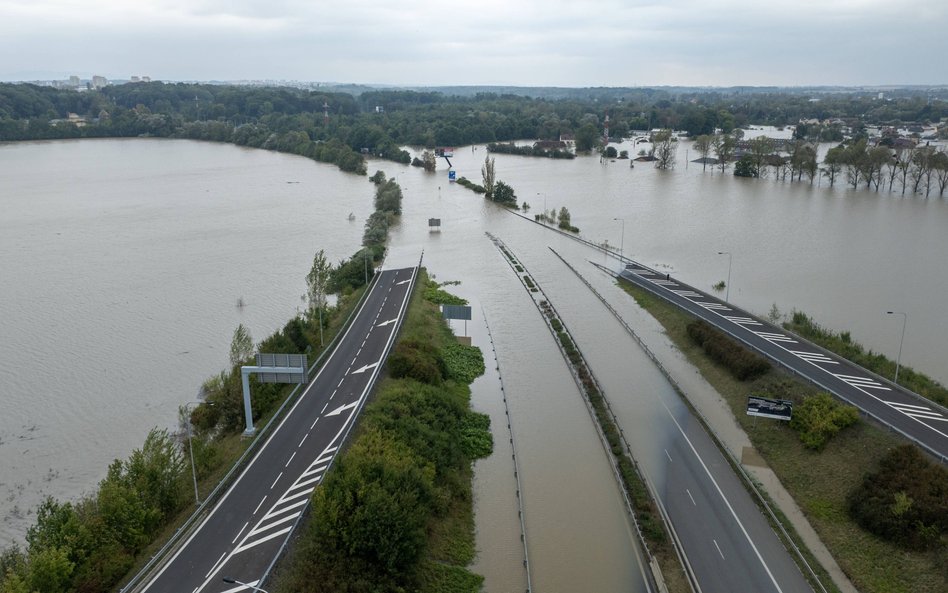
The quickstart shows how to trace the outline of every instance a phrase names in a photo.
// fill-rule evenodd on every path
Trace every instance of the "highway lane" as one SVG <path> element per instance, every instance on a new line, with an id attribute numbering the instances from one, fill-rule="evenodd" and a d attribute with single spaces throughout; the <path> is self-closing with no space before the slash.
<path id="1" fill-rule="evenodd" d="M 747 591 L 781 593 L 812 593 L 812 589 L 736 474 L 698 421 L 686 408 L 677 417 L 669 410 L 679 433 L 666 443 L 665 480 L 658 493 L 681 544 L 702 593 L 724 593 L 736 591 Z"/>
<path id="2" fill-rule="evenodd" d="M 222 582 L 227 577 L 256 586 L 309 502 L 312 492 L 327 471 L 361 410 L 388 353 L 407 306 L 417 268 L 382 271 L 370 293 L 338 346 L 260 450 L 198 528 L 142 590 L 149 593 L 235 593 L 249 588 Z"/>
<path id="3" fill-rule="evenodd" d="M 943 461 L 948 460 L 948 414 L 947 410 L 781 328 L 756 318 L 749 313 L 663 274 L 636 263 L 627 263 L 621 277 L 673 303 L 717 327 L 774 361 L 860 409 L 865 413 L 917 443 Z"/>

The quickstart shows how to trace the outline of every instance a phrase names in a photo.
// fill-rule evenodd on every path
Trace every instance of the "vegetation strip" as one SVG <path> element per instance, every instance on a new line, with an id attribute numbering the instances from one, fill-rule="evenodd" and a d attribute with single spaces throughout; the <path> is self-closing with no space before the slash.
<path id="1" fill-rule="evenodd" d="M 470 381 L 485 371 L 480 349 L 458 344 L 434 304 L 424 299 L 420 290 L 414 295 L 402 333 L 386 365 L 389 375 L 379 386 L 372 402 L 366 406 L 353 440 L 313 495 L 310 517 L 286 562 L 278 568 L 275 591 L 417 591 L 429 593 L 444 591 L 477 593 L 483 580 L 465 568 L 475 557 L 471 484 L 473 460 L 487 455 L 493 450 L 488 416 L 470 411 Z"/>
<path id="2" fill-rule="evenodd" d="M 672 558 L 668 533 L 663 524 L 664 519 L 652 497 L 651 490 L 642 476 L 602 389 L 576 346 L 575 342 L 541 289 L 534 282 L 526 283 L 527 275 L 517 275 L 528 292 L 540 292 L 533 299 L 569 366 L 591 416 L 603 446 L 609 455 L 609 460 L 641 543 L 648 558 L 650 580 L 665 578 L 654 573 L 652 560 L 657 557 L 663 576 L 673 578 L 671 589 L 678 580 L 677 576 L 684 568 Z M 511 268 L 517 265 L 522 266 L 500 239 L 488 233 L 488 236 L 506 257 Z"/>
<path id="3" fill-rule="evenodd" d="M 897 481 L 886 476 L 887 458 L 906 446 L 901 438 L 871 422 L 859 422 L 836 435 L 820 450 L 808 448 L 797 429 L 780 422 L 768 422 L 765 429 L 755 429 L 753 422 L 745 413 L 748 391 L 775 399 L 791 399 L 797 402 L 819 395 L 816 388 L 778 368 L 764 376 L 748 382 L 740 382 L 711 360 L 688 338 L 686 327 L 694 318 L 637 286 L 622 283 L 622 287 L 663 326 L 669 338 L 729 405 L 734 418 L 805 515 L 843 571 L 857 589 L 866 593 L 941 593 L 948 590 L 948 524 L 948 495 L 948 470 L 923 456 L 912 457 L 911 463 L 900 465 Z M 896 522 L 906 527 L 919 527 L 917 521 L 922 520 L 920 536 L 935 548 L 920 551 L 873 534 L 857 525 L 853 501 L 866 499 L 865 494 L 853 494 L 868 481 L 873 487 L 874 511 L 888 510 L 887 523 Z M 906 494 L 924 482 L 941 493 L 934 506 L 927 500 L 928 510 L 914 503 L 913 495 L 901 496 L 889 489 L 895 483 Z M 941 533 L 938 539 L 926 538 L 923 532 L 931 526 L 919 511 L 935 511 Z M 907 533 L 901 529 L 890 534 Z"/>
<path id="4" fill-rule="evenodd" d="M 798 562 L 805 570 L 804 574 L 825 593 L 827 590 L 820 577 L 808 561 L 807 556 L 813 559 L 812 553 L 807 550 L 805 544 L 792 536 L 795 532 L 791 526 L 785 525 L 785 521 L 780 518 L 766 498 L 730 451 L 721 441 L 699 410 L 691 405 L 680 386 L 661 362 L 640 337 L 594 287 L 579 272 L 551 247 L 550 249 L 587 287 L 607 309 L 638 344 L 674 389 L 681 399 L 700 420 L 704 428 L 712 437 L 713 441 L 741 478 L 746 487 L 754 496 L 758 503 L 767 513 L 772 524 L 778 528 L 781 534 L 781 539 L 794 550 Z M 616 278 L 614 273 L 598 264 L 593 265 Z M 828 575 L 825 570 L 817 564 L 824 577 Z"/>
<path id="5" fill-rule="evenodd" d="M 514 474 L 517 488 L 516 493 L 523 551 L 523 562 L 527 583 L 526 593 L 532 593 L 532 579 L 529 559 L 524 506 L 520 479 L 519 464 L 516 451 L 516 445 L 510 419 L 510 415 L 505 388 L 499 362 L 496 357 L 496 350 L 490 328 L 487 322 L 486 312 L 481 308 L 497 369 L 505 412 L 514 468 Z"/>

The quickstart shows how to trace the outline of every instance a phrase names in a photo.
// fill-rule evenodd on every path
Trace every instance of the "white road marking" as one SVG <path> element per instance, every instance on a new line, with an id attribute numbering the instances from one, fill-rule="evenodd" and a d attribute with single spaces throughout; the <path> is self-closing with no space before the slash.
<path id="1" fill-rule="evenodd" d="M 268 530 L 272 528 L 290 521 L 294 520 L 302 514 L 302 511 L 288 515 L 278 520 L 259 526 L 248 534 L 248 538 Z"/>
<path id="2" fill-rule="evenodd" d="M 694 506 L 697 506 L 695 501 L 691 493 L 690 494 L 690 490 L 687 489 L 685 490 Z"/>
<path id="3" fill-rule="evenodd" d="M 393 319 L 377 324 L 376 327 L 383 327 L 394 323 L 398 320 L 396 319 Z"/>
<path id="4" fill-rule="evenodd" d="M 288 460 L 285 465 L 285 467 L 289 467 L 288 466 L 295 456 L 296 454 L 296 452 L 294 451 Z"/>
<path id="5" fill-rule="evenodd" d="M 680 296 L 687 297 L 701 297 L 702 295 L 694 291 L 690 290 L 671 290 L 669 291 Z"/>
<path id="6" fill-rule="evenodd" d="M 310 430 L 314 430 L 313 429 L 318 421 L 319 417 L 317 417 L 311 425 Z"/>
<path id="7" fill-rule="evenodd" d="M 325 410 L 328 406 L 328 400 L 325 405 L 323 407 L 320 413 L 321 414 L 325 412 Z"/>
<path id="8" fill-rule="evenodd" d="M 326 417 L 332 416 L 336 416 L 340 414 L 345 410 L 353 408 L 358 405 L 359 401 L 356 401 L 349 404 L 346 404 L 339 407 L 330 412 L 325 414 Z"/>
<path id="9" fill-rule="evenodd" d="M 345 377 L 343 377 L 337 385 L 337 390 L 342 385 L 345 379 Z M 349 368 L 351 369 L 351 365 Z M 347 372 L 348 374 L 348 369 Z M 358 372 L 360 371 L 355 371 Z"/>
<path id="10" fill-rule="evenodd" d="M 266 499 L 268 495 L 265 495 L 258 504 L 254 511 L 251 515 L 255 515 L 259 510 L 263 503 Z M 281 474 L 279 475 L 282 475 L 282 471 Z M 271 488 L 272 490 L 272 485 Z"/>
<path id="11" fill-rule="evenodd" d="M 749 544 L 772 582 L 778 593 L 783 593 L 781 588 L 744 526 L 713 476 L 694 446 L 668 407 L 663 403 L 664 407 L 681 434 L 706 473 L 706 474 L 734 519 Z"/>
<path id="12" fill-rule="evenodd" d="M 706 302 L 692 301 L 706 309 L 720 311 L 731 311 L 732 309 L 725 305 L 718 303 L 710 302 Z"/>
<path id="13" fill-rule="evenodd" d="M 254 589 L 259 582 L 259 580 L 254 580 L 256 581 L 249 582 L 244 585 L 240 585 L 236 587 L 220 592 L 222 593 L 237 593 L 249 589 Z M 196 588 L 195 591 L 196 591 L 200 588 Z"/>
<path id="14" fill-rule="evenodd" d="M 714 539 L 712 540 L 720 555 L 723 561 L 725 558 L 721 549 L 717 542 Z"/>
<path id="15" fill-rule="evenodd" d="M 825 354 L 817 352 L 799 351 L 789 350 L 789 352 L 806 361 L 815 363 L 836 364 L 840 364 Z"/>
<path id="16" fill-rule="evenodd" d="M 799 343 L 798 341 L 791 338 L 783 334 L 768 332 L 762 332 L 755 331 L 753 333 L 769 341 L 774 342 Z"/>
<path id="17" fill-rule="evenodd" d="M 664 451 L 670 462 L 673 461 L 670 455 L 667 450 L 666 448 Z"/>
<path id="18" fill-rule="evenodd" d="M 376 362 L 366 365 L 356 370 L 351 372 L 351 374 L 357 374 L 365 372 L 365 371 L 377 367 L 381 361 L 376 361 Z"/>
<path id="19" fill-rule="evenodd" d="M 225 551 L 220 557 L 217 562 L 215 562 L 211 569 L 208 572 L 205 576 L 205 580 L 207 578 L 214 572 L 218 565 L 223 560 L 227 553 Z"/>
<path id="20" fill-rule="evenodd" d="M 305 478 L 314 473 L 317 473 L 325 470 L 329 466 L 325 464 L 320 466 L 313 468 L 301 475 L 301 478 Z"/>
<path id="21" fill-rule="evenodd" d="M 272 539 L 278 537 L 287 533 L 293 529 L 293 526 L 289 526 L 268 536 L 255 541 L 249 544 L 245 544 L 235 549 L 233 553 L 236 555 L 241 552 L 254 547 Z"/>
<path id="22" fill-rule="evenodd" d="M 396 283 L 393 285 L 397 286 L 405 284 L 410 282 L 411 280 L 412 279 L 408 279 Z"/>
<path id="23" fill-rule="evenodd" d="M 261 522 L 273 517 L 281 515 L 287 512 L 295 509 L 306 504 L 309 500 L 305 499 L 294 503 L 294 504 L 277 509 L 275 508 L 270 510 L 261 520 Z"/>
<path id="24" fill-rule="evenodd" d="M 736 324 L 743 325 L 763 325 L 762 323 L 752 318 L 739 316 L 733 316 L 721 315 L 726 319 Z"/>
<path id="25" fill-rule="evenodd" d="M 243 526 L 239 531 L 231 543 L 234 544 L 249 524 L 249 520 L 248 522 L 245 522 Z"/>
<path id="26" fill-rule="evenodd" d="M 302 446 L 308 436 L 309 433 L 308 433 L 304 435 L 298 446 L 298 448 Z"/>
<path id="27" fill-rule="evenodd" d="M 281 472 L 274 481 L 270 488 L 271 490 L 275 486 L 277 482 L 282 476 L 283 472 Z"/>

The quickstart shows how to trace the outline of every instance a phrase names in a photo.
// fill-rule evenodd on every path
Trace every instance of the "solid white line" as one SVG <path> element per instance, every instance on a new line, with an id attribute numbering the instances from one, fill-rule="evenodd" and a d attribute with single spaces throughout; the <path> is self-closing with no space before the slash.
<path id="1" fill-rule="evenodd" d="M 270 488 L 271 490 L 274 487 L 282 475 L 283 472 L 281 472 L 274 481 Z"/>
<path id="2" fill-rule="evenodd" d="M 249 524 L 249 520 L 248 522 L 245 522 L 243 526 L 232 541 L 231 543 L 234 544 Z"/>
<path id="3" fill-rule="evenodd" d="M 285 534 L 292 530 L 293 526 L 289 526 L 264 538 L 262 538 L 250 544 L 246 544 L 242 546 L 235 549 L 234 554 L 237 554 L 241 552 L 261 544 L 265 542 Z"/>
<path id="4" fill-rule="evenodd" d="M 217 567 L 227 554 L 227 552 L 224 552 L 218 560 L 212 567 L 205 576 L 205 580 L 207 578 L 214 572 Z"/>
<path id="5" fill-rule="evenodd" d="M 298 446 L 298 448 L 302 446 L 308 436 L 309 433 L 306 433 L 300 442 Z"/>
<path id="6" fill-rule="evenodd" d="M 721 549 L 716 541 L 717 540 L 712 540 L 719 553 L 722 558 L 723 561 L 725 558 Z"/>
<path id="7" fill-rule="evenodd" d="M 687 489 L 685 490 L 694 506 L 697 506 L 695 501 L 691 493 L 690 494 L 690 490 Z"/>
<path id="8" fill-rule="evenodd" d="M 783 593 L 779 585 L 762 556 L 750 537 L 744 526 L 713 476 L 694 446 L 668 407 L 663 401 L 662 404 L 699 462 L 717 491 L 739 527 L 778 592 Z"/>
<path id="9" fill-rule="evenodd" d="M 254 511 L 251 515 L 255 515 L 258 512 L 265 500 L 266 500 L 267 496 L 265 495 L 258 504 Z"/>

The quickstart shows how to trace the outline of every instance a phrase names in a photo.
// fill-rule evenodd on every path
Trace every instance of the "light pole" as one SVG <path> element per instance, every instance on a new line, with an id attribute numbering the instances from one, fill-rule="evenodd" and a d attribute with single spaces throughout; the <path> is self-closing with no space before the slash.
<path id="1" fill-rule="evenodd" d="M 545 193 L 537 192 L 537 196 L 542 196 L 543 200 L 544 207 L 543 208 L 543 220 L 545 224 L 547 220 L 546 201 L 546 197 Z"/>
<path id="2" fill-rule="evenodd" d="M 717 255 L 727 255 L 729 259 L 728 274 L 727 278 L 726 291 L 726 301 L 729 301 L 729 293 L 731 272 L 732 256 L 731 252 L 725 251 L 719 251 Z"/>
<path id="3" fill-rule="evenodd" d="M 622 228 L 620 240 L 620 262 L 624 253 L 624 218 L 615 217 L 613 220 L 621 221 L 622 225 L 621 229 Z"/>
<path id="4" fill-rule="evenodd" d="M 269 593 L 263 589 L 250 584 L 242 582 L 238 580 L 228 577 L 222 577 L 223 582 L 230 584 L 236 584 L 252 589 L 252 590 L 264 593 Z"/>
<path id="5" fill-rule="evenodd" d="M 894 382 L 898 385 L 898 379 L 900 367 L 900 361 L 903 343 L 904 341 L 905 330 L 907 323 L 907 313 L 903 312 L 893 311 L 887 311 L 886 313 L 890 315 L 903 315 L 903 322 L 898 355 Z"/>
<path id="6" fill-rule="evenodd" d="M 206 405 L 214 405 L 210 402 L 190 401 L 184 404 L 183 408 L 186 414 L 188 447 L 192 473 L 196 506 L 200 506 L 200 502 L 196 475 L 196 471 L 193 453 L 192 435 L 190 406 L 197 404 L 206 403 Z"/>
<path id="7" fill-rule="evenodd" d="M 367 258 L 368 254 L 367 250 L 364 250 L 363 253 L 364 265 L 365 283 L 366 287 L 368 283 L 367 268 Z"/>
<path id="8" fill-rule="evenodd" d="M 316 283 L 319 289 L 318 303 L 319 309 L 320 340 L 321 347 L 325 346 L 324 345 L 323 334 L 323 322 L 322 313 L 324 297 L 324 289 L 321 283 L 321 270 L 317 269 L 317 278 Z"/>

